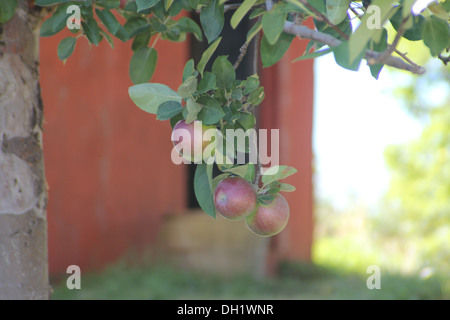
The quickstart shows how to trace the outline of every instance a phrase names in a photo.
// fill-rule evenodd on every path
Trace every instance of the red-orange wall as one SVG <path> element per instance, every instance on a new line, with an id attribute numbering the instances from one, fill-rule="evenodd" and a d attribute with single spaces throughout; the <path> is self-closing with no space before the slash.
<path id="1" fill-rule="evenodd" d="M 65 65 L 57 58 L 57 44 L 67 34 L 41 39 L 41 86 L 45 112 L 44 152 L 49 193 L 48 212 L 49 256 L 50 274 L 65 272 L 68 265 L 76 264 L 82 268 L 96 268 L 116 259 L 129 250 L 143 248 L 155 239 L 164 214 L 178 212 L 185 207 L 185 171 L 183 167 L 172 164 L 170 157 L 172 146 L 170 139 L 171 128 L 168 122 L 155 121 L 155 116 L 138 109 L 129 98 L 127 91 L 132 84 L 128 75 L 129 62 L 132 54 L 131 43 L 123 43 L 116 39 L 112 50 L 104 40 L 98 47 L 89 48 L 86 39 L 79 39 L 74 52 Z M 160 41 L 156 47 L 160 54 L 157 69 L 151 81 L 165 83 L 176 90 L 181 81 L 182 70 L 188 56 L 187 43 L 172 43 Z"/>

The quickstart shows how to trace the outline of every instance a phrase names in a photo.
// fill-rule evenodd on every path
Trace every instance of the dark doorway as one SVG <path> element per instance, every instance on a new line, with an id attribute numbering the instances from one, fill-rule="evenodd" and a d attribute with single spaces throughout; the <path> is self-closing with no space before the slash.
<path id="1" fill-rule="evenodd" d="M 254 22 L 254 20 L 249 20 L 247 15 L 235 29 L 232 29 L 230 22 L 231 17 L 234 13 L 234 9 L 225 13 L 225 23 L 221 34 L 222 38 L 221 42 L 207 65 L 206 64 L 205 70 L 210 71 L 212 64 L 216 57 L 222 55 L 227 55 L 230 62 L 234 64 L 240 53 L 240 49 L 245 42 L 247 34 Z M 237 79 L 244 79 L 253 74 L 253 61 L 252 57 L 254 52 L 255 40 L 252 40 L 243 59 L 236 70 Z M 188 175 L 187 183 L 188 185 L 187 191 L 188 201 L 188 208 L 199 208 L 199 206 L 194 193 L 193 183 L 196 165 L 194 164 L 187 165 Z M 198 41 L 193 37 L 191 37 L 190 48 L 191 57 L 194 59 L 196 66 L 203 52 L 209 47 L 205 37 L 203 42 Z M 196 13 L 192 18 L 200 25 L 199 17 Z M 215 169 L 214 175 L 217 174 L 217 169 Z"/>

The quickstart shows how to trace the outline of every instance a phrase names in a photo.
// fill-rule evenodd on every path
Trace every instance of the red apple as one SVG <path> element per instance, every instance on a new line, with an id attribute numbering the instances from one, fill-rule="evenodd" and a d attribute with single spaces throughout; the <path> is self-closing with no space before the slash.
<path id="1" fill-rule="evenodd" d="M 256 207 L 256 195 L 252 186 L 248 181 L 240 177 L 228 177 L 221 181 L 217 186 L 214 193 L 214 203 L 217 210 L 222 216 L 230 220 L 236 220 L 241 219 L 252 213 Z"/>
<path id="2" fill-rule="evenodd" d="M 187 124 L 185 120 L 181 120 L 176 123 L 173 129 L 171 139 L 174 145 L 175 149 L 181 157 L 189 161 L 203 160 L 203 153 L 208 145 L 215 142 L 208 141 L 207 139 L 203 140 L 203 135 L 206 130 L 211 129 L 215 129 L 215 126 L 209 126 L 203 125 L 201 121 L 196 120 Z"/>
<path id="3" fill-rule="evenodd" d="M 256 210 L 246 218 L 246 222 L 249 229 L 256 234 L 260 236 L 272 236 L 279 233 L 284 229 L 287 224 L 289 217 L 289 208 L 288 204 L 286 200 L 282 195 L 278 194 L 272 202 L 268 205 L 260 204 Z"/>

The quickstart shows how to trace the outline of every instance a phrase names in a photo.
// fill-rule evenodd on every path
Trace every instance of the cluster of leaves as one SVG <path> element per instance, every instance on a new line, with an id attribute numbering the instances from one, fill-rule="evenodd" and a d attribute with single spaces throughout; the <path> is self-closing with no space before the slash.
<path id="1" fill-rule="evenodd" d="M 410 41 L 422 41 L 429 50 L 431 55 L 435 57 L 448 51 L 450 47 L 450 28 L 449 23 L 450 1 L 440 0 L 429 4 L 427 8 L 417 15 L 413 14 L 412 8 L 417 0 L 384 0 L 362 1 L 364 6 L 355 1 L 345 0 L 323 0 L 312 1 L 307 1 L 318 10 L 321 16 L 315 14 L 314 21 L 317 30 L 330 35 L 343 42 L 337 47 L 329 47 L 315 41 L 310 42 L 304 55 L 296 60 L 318 57 L 333 52 L 335 57 L 336 63 L 345 68 L 354 71 L 358 70 L 362 59 L 365 57 L 367 50 L 372 50 L 381 53 L 388 49 L 388 21 L 397 33 L 402 28 L 402 34 L 394 34 Z M 380 63 L 370 65 L 372 75 L 377 78 L 384 64 Z M 352 30 L 351 20 L 356 13 L 360 22 L 356 30 Z M 380 28 L 374 27 L 374 22 L 378 23 Z M 323 21 L 322 17 L 326 18 L 328 22 Z M 337 29 L 343 31 L 338 33 Z M 353 15 L 349 14 L 353 10 Z"/>
<path id="2" fill-rule="evenodd" d="M 199 120 L 205 125 L 217 128 L 225 139 L 223 148 L 216 148 L 216 157 L 220 151 L 222 159 L 227 156 L 229 161 L 221 161 L 228 164 L 218 164 L 218 169 L 223 172 L 213 179 L 213 164 L 204 162 L 197 165 L 194 181 L 194 191 L 201 208 L 211 216 L 215 216 L 215 209 L 213 201 L 213 192 L 218 182 L 231 175 L 241 176 L 252 184 L 255 178 L 255 163 L 240 164 L 234 165 L 238 152 L 245 153 L 249 151 L 249 144 L 227 139 L 227 130 L 240 130 L 246 131 L 254 128 L 256 121 L 249 108 L 260 104 L 264 97 L 264 91 L 256 74 L 251 76 L 244 80 L 237 80 L 235 70 L 233 66 L 226 56 L 220 56 L 215 59 L 210 72 L 204 69 L 221 40 L 219 36 L 203 54 L 196 68 L 193 59 L 189 60 L 185 65 L 183 73 L 183 81 L 176 92 L 164 84 L 154 83 L 145 83 L 132 86 L 129 90 L 130 97 L 138 107 L 147 112 L 155 114 L 158 120 L 169 120 L 173 128 L 178 121 L 183 120 L 187 123 Z M 291 191 L 296 190 L 291 186 L 277 181 L 297 172 L 294 168 L 280 167 L 279 172 L 271 171 L 262 177 L 263 186 L 256 185 L 259 201 L 265 203 L 274 199 L 274 195 L 280 191 Z"/>
<path id="3" fill-rule="evenodd" d="M 333 52 L 336 62 L 343 67 L 350 70 L 358 70 L 361 60 L 365 57 L 367 50 L 382 52 L 389 48 L 386 24 L 390 22 L 395 31 L 401 31 L 398 36 L 413 41 L 423 41 L 433 57 L 439 56 L 443 62 L 447 57 L 442 58 L 450 48 L 450 29 L 449 22 L 450 0 L 434 0 L 420 13 L 413 13 L 412 9 L 418 0 L 368 0 L 362 1 L 340 0 L 283 0 L 275 1 L 253 0 L 243 0 L 236 9 L 231 19 L 231 25 L 234 29 L 246 15 L 255 21 L 253 26 L 247 35 L 247 43 L 262 29 L 264 33 L 260 47 L 261 59 L 265 68 L 278 62 L 289 47 L 295 35 L 283 31 L 286 21 L 300 23 L 308 17 L 313 17 L 316 30 L 340 41 L 340 45 L 332 46 L 311 40 L 304 54 L 296 60 L 314 58 Z M 41 26 L 41 36 L 51 36 L 62 30 L 72 13 L 66 9 L 72 4 L 78 5 L 81 9 L 81 29 L 73 29 L 74 36 L 63 39 L 58 48 L 58 55 L 63 61 L 73 53 L 78 37 L 86 37 L 90 44 L 98 45 L 104 38 L 113 46 L 113 36 L 122 41 L 132 41 L 133 57 L 130 64 L 130 76 L 135 84 L 149 81 L 155 69 L 157 61 L 156 41 L 160 38 L 175 41 L 183 41 L 187 33 L 193 33 L 196 38 L 201 40 L 204 34 L 209 44 L 219 37 L 224 25 L 225 6 L 229 1 L 219 0 L 128 0 L 123 8 L 120 7 L 121 0 L 80 0 L 76 1 L 60 0 L 34 0 L 37 6 L 56 6 L 56 10 Z M 18 0 L 11 0 L 0 3 L 0 23 L 4 23 L 13 16 Z M 175 18 L 182 10 L 200 13 L 200 26 L 188 17 Z M 373 76 L 377 78 L 384 61 L 372 61 L 371 70 Z M 351 20 L 356 19 L 355 14 L 361 22 L 357 28 L 352 27 Z M 273 4 L 269 11 L 265 6 L 268 2 Z M 153 43 L 149 44 L 151 37 L 155 39 Z M 374 27 L 374 20 L 379 26 Z"/>
<path id="4" fill-rule="evenodd" d="M 131 48 L 134 52 L 130 64 L 129 72 L 131 80 L 136 84 L 147 82 L 151 79 L 156 67 L 158 56 L 155 47 L 156 43 L 159 39 L 173 41 L 185 41 L 187 33 L 191 33 L 200 41 L 203 37 L 202 30 L 198 24 L 188 17 L 174 18 L 183 10 L 194 10 L 190 3 L 196 7 L 195 1 L 173 1 L 143 0 L 129 1 L 122 7 L 120 6 L 121 0 L 94 0 L 76 1 L 52 0 L 36 0 L 34 4 L 42 6 L 57 5 L 56 9 L 50 17 L 43 22 L 40 31 L 42 37 L 52 36 L 61 31 L 66 27 L 67 20 L 73 17 L 74 11 L 70 10 L 70 6 L 75 5 L 80 8 L 81 18 L 80 28 L 72 28 L 73 36 L 64 38 L 58 46 L 58 56 L 61 60 L 65 60 L 73 53 L 77 40 L 81 38 L 86 38 L 90 44 L 97 46 L 104 38 L 114 48 L 114 37 L 124 42 L 131 41 Z M 153 37 L 153 43 L 149 43 Z"/>

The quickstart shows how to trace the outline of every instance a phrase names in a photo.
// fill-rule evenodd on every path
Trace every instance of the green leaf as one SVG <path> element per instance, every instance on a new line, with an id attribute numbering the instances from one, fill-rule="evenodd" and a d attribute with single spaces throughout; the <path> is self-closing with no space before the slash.
<path id="1" fill-rule="evenodd" d="M 17 7 L 18 1 L 16 0 L 10 0 L 6 1 L 2 1 L 0 5 L 0 24 L 8 21 L 14 16 L 16 7 Z"/>
<path id="2" fill-rule="evenodd" d="M 378 42 L 372 41 L 372 47 L 371 49 L 377 52 L 382 52 L 386 50 L 388 45 L 387 43 L 388 37 L 387 30 L 383 28 L 382 35 Z M 370 66 L 371 75 L 376 79 L 378 79 L 379 74 L 381 71 L 384 65 L 382 64 L 376 64 L 374 65 L 370 65 L 369 68 Z"/>
<path id="3" fill-rule="evenodd" d="M 273 65 L 279 61 L 288 49 L 294 37 L 293 35 L 282 33 L 279 38 L 277 42 L 273 45 L 270 44 L 265 37 L 262 38 L 260 47 L 261 53 L 261 59 L 264 67 L 269 67 Z"/>
<path id="4" fill-rule="evenodd" d="M 233 129 L 235 127 L 232 125 L 234 122 L 233 114 L 230 107 L 226 105 L 222 107 L 225 114 L 224 118 L 223 118 L 226 123 L 226 124 L 222 126 L 222 130 L 229 129 L 229 126 L 232 126 Z"/>
<path id="5" fill-rule="evenodd" d="M 187 0 L 173 0 L 173 2 L 168 10 L 169 16 L 174 17 L 178 15 L 182 10 L 189 10 L 189 5 L 187 2 Z"/>
<path id="6" fill-rule="evenodd" d="M 321 13 L 325 15 L 326 15 L 326 2 L 323 0 L 308 0 L 308 3 Z"/>
<path id="7" fill-rule="evenodd" d="M 202 96 L 196 101 L 204 106 L 197 116 L 199 120 L 200 120 L 206 125 L 212 125 L 218 123 L 225 115 L 225 114 L 219 102 L 215 99 L 211 97 L 207 96 Z"/>
<path id="8" fill-rule="evenodd" d="M 179 121 L 184 119 L 183 115 L 184 114 L 180 113 L 170 119 L 170 123 L 172 130 L 174 127 Z"/>
<path id="9" fill-rule="evenodd" d="M 257 20 L 259 21 L 255 22 L 248 32 L 247 34 L 246 41 L 248 43 L 259 33 L 262 28 L 262 24 L 261 20 Z"/>
<path id="10" fill-rule="evenodd" d="M 132 50 L 135 51 L 136 51 L 141 48 L 147 48 L 151 37 L 151 28 L 150 26 L 146 26 L 146 31 L 138 33 L 134 38 L 132 44 Z"/>
<path id="11" fill-rule="evenodd" d="M 121 26 L 120 24 L 115 17 L 108 9 L 102 9 L 104 10 L 95 9 L 96 13 L 99 18 L 109 32 L 114 35 L 117 33 Z"/>
<path id="12" fill-rule="evenodd" d="M 267 205 L 268 205 L 274 201 L 275 197 L 275 196 L 268 194 L 262 194 L 257 197 L 257 201 L 262 204 Z"/>
<path id="13" fill-rule="evenodd" d="M 194 75 L 195 70 L 194 65 L 194 59 L 191 59 L 187 61 L 183 70 L 183 73 L 182 78 L 183 82 L 187 80 L 186 79 L 193 75 Z"/>
<path id="14" fill-rule="evenodd" d="M 244 0 L 237 10 L 236 10 L 231 18 L 231 25 L 234 30 L 255 3 L 258 0 Z"/>
<path id="15" fill-rule="evenodd" d="M 173 117 L 182 112 L 182 106 L 179 102 L 175 101 L 167 101 L 161 104 L 160 104 L 157 110 L 157 120 L 161 120 L 162 121 L 167 120 Z"/>
<path id="16" fill-rule="evenodd" d="M 34 4 L 36 5 L 43 6 L 47 6 L 62 3 L 67 2 L 67 0 L 35 0 Z"/>
<path id="17" fill-rule="evenodd" d="M 224 25 L 224 5 L 220 4 L 220 0 L 210 0 L 207 6 L 203 7 L 200 14 L 200 21 L 206 37 L 209 43 L 215 40 L 220 34 Z"/>
<path id="18" fill-rule="evenodd" d="M 431 16 L 425 19 L 423 28 L 422 33 L 423 40 L 425 44 L 430 50 L 431 55 L 434 57 L 438 55 L 445 49 L 450 46 L 450 27 L 448 23 L 440 19 L 433 16 Z"/>
<path id="19" fill-rule="evenodd" d="M 281 180 L 290 176 L 296 173 L 297 171 L 295 168 L 286 166 L 273 166 L 264 172 L 262 176 L 262 181 L 264 185 L 267 185 L 275 181 Z"/>
<path id="20" fill-rule="evenodd" d="M 157 61 L 157 51 L 151 48 L 145 47 L 139 49 L 135 51 L 131 59 L 130 64 L 129 73 L 130 77 L 134 84 L 144 83 L 150 80 L 155 70 Z"/>
<path id="21" fill-rule="evenodd" d="M 191 99 L 188 99 L 186 103 L 187 116 L 186 117 L 186 123 L 190 123 L 196 120 L 197 120 L 198 113 L 199 113 L 202 108 L 202 105 L 198 103 Z"/>
<path id="22" fill-rule="evenodd" d="M 197 66 L 197 69 L 199 73 L 203 76 L 203 72 L 206 65 L 214 53 L 222 38 L 220 37 L 219 37 L 204 51 L 200 60 Z"/>
<path id="23" fill-rule="evenodd" d="M 133 1 L 127 0 L 127 2 L 124 8 L 122 9 L 125 11 L 136 13 L 137 13 L 138 9 L 137 11 L 137 5 L 135 1 Z"/>
<path id="24" fill-rule="evenodd" d="M 157 4 L 160 0 L 136 0 L 137 10 L 139 12 L 152 7 Z"/>
<path id="25" fill-rule="evenodd" d="M 171 6 L 174 0 L 164 0 L 164 6 L 167 12 L 167 9 L 168 11 Z"/>
<path id="26" fill-rule="evenodd" d="M 160 20 L 161 19 L 155 16 L 152 16 L 149 20 L 155 32 L 164 32 L 168 31 L 168 27 Z"/>
<path id="27" fill-rule="evenodd" d="M 305 54 L 293 60 L 292 62 L 300 61 L 301 60 L 314 59 L 320 57 L 329 53 L 332 52 L 332 49 L 328 48 L 327 49 L 319 50 L 311 53 Z"/>
<path id="28" fill-rule="evenodd" d="M 147 112 L 151 113 L 156 114 L 159 106 L 163 103 L 167 101 L 176 101 L 181 103 L 181 97 L 177 93 L 167 86 L 163 84 L 155 83 L 143 83 L 141 84 L 135 85 L 129 88 L 129 95 L 132 100 L 138 107 Z"/>
<path id="29" fill-rule="evenodd" d="M 267 11 L 263 8 L 260 8 L 258 7 L 253 9 L 249 16 L 249 19 L 253 19 L 260 16 L 266 12 Z"/>
<path id="30" fill-rule="evenodd" d="M 197 84 L 197 80 L 196 76 L 191 76 L 185 80 L 179 87 L 177 91 L 179 95 L 183 98 L 187 98 L 192 96 L 192 92 L 193 94 L 196 90 Z"/>
<path id="31" fill-rule="evenodd" d="M 66 26 L 67 20 L 71 13 L 67 13 L 66 10 L 68 6 L 67 4 L 58 7 L 50 18 L 46 19 L 42 24 L 40 30 L 40 37 L 48 37 L 53 35 L 59 32 Z"/>
<path id="32" fill-rule="evenodd" d="M 216 77 L 213 73 L 209 72 L 205 72 L 202 78 L 199 83 L 197 88 L 198 92 L 203 93 L 205 93 L 211 90 L 215 90 L 216 88 Z"/>
<path id="33" fill-rule="evenodd" d="M 314 19 L 314 23 L 318 31 L 328 34 L 339 40 L 346 40 L 346 38 L 341 34 L 331 27 L 325 22 L 317 19 Z M 352 27 L 351 25 L 349 16 L 347 15 L 345 19 L 335 27 L 339 28 L 339 29 L 345 34 L 349 37 L 351 36 L 352 32 Z"/>
<path id="34" fill-rule="evenodd" d="M 445 10 L 449 13 L 450 13 L 450 1 L 448 0 L 446 0 L 446 1 L 440 4 L 444 9 Z"/>
<path id="35" fill-rule="evenodd" d="M 112 38 L 110 34 L 109 34 L 105 31 L 102 29 L 100 29 L 100 34 L 106 39 L 109 44 L 111 48 L 114 48 L 113 38 Z"/>
<path id="36" fill-rule="evenodd" d="M 129 35 L 131 37 L 132 37 L 141 32 L 144 31 L 147 26 L 149 26 L 148 20 L 142 17 L 136 17 L 132 16 L 134 17 L 129 18 L 125 24 L 124 23 L 123 27 Z"/>
<path id="37" fill-rule="evenodd" d="M 241 100 L 242 98 L 242 90 L 238 88 L 233 88 L 231 94 L 231 98 L 237 100 Z"/>
<path id="38" fill-rule="evenodd" d="M 267 11 L 262 18 L 262 26 L 264 33 L 264 37 L 270 45 L 275 45 L 283 31 L 284 25 L 286 18 L 286 13 L 280 11 L 282 10 L 277 10 L 278 6 L 274 6 L 272 10 Z"/>
<path id="39" fill-rule="evenodd" d="M 187 17 L 182 17 L 177 21 L 176 26 L 181 29 L 179 30 L 182 32 L 188 32 L 193 33 L 197 40 L 202 41 L 202 31 L 201 29 L 195 21 Z"/>
<path id="40" fill-rule="evenodd" d="M 251 129 L 254 128 L 256 121 L 255 117 L 253 114 L 244 112 L 239 112 L 240 116 L 238 120 L 238 121 L 245 130 Z"/>
<path id="41" fill-rule="evenodd" d="M 380 28 L 398 8 L 393 9 L 393 5 L 397 0 L 373 0 L 370 7 L 377 8 L 373 13 L 365 13 L 358 28 L 355 32 L 350 38 L 349 43 L 349 63 L 355 62 L 353 61 L 358 58 L 365 49 L 370 39 L 372 39 L 375 33 L 377 33 L 379 29 L 375 28 L 372 28 L 372 22 L 376 20 L 373 19 L 379 19 Z M 379 10 L 380 15 L 379 16 L 376 14 Z M 371 22 L 369 27 L 369 22 Z"/>
<path id="42" fill-rule="evenodd" d="M 441 4 L 435 2 L 428 5 L 428 9 L 432 12 L 434 16 L 444 21 L 448 21 L 449 19 L 449 13 L 447 13 L 447 12 Z"/>
<path id="43" fill-rule="evenodd" d="M 194 192 L 201 209 L 209 215 L 214 218 L 216 216 L 214 203 L 213 199 L 212 180 L 212 165 L 202 164 L 197 165 L 194 176 Z"/>
<path id="44" fill-rule="evenodd" d="M 365 50 L 361 51 L 359 57 L 355 58 L 357 59 L 350 60 L 350 54 L 349 43 L 348 41 L 344 41 L 338 46 L 332 48 L 332 49 L 334 53 L 335 60 L 337 64 L 346 69 L 353 71 L 357 71 L 359 68 L 361 61 L 365 54 Z"/>
<path id="45" fill-rule="evenodd" d="M 265 186 L 269 189 L 266 192 L 266 193 L 271 195 L 276 196 L 280 190 L 281 186 L 281 183 L 277 181 L 273 181 L 269 185 Z"/>
<path id="46" fill-rule="evenodd" d="M 259 87 L 258 89 L 254 91 L 249 95 L 247 100 L 251 105 L 256 106 L 260 104 L 263 100 L 265 96 L 264 89 L 263 87 Z"/>
<path id="47" fill-rule="evenodd" d="M 98 1 L 97 0 L 96 5 L 103 7 L 107 9 L 113 9 L 118 8 L 120 4 L 120 0 L 101 0 L 103 1 Z"/>
<path id="48" fill-rule="evenodd" d="M 422 31 L 425 19 L 422 15 L 414 16 L 410 15 L 412 16 L 408 20 L 412 22 L 412 27 L 408 29 L 404 32 L 403 37 L 411 41 L 417 41 L 422 40 Z M 397 32 L 399 28 L 403 19 L 402 14 L 400 10 L 398 10 L 390 19 L 390 21 L 393 27 Z"/>
<path id="49" fill-rule="evenodd" d="M 286 0 L 286 2 L 298 8 L 302 12 L 309 16 L 316 17 L 316 15 L 307 8 L 303 3 L 298 0 Z M 321 13 L 325 15 L 326 16 L 325 0 L 308 0 L 308 3 Z"/>
<path id="50" fill-rule="evenodd" d="M 292 192 L 296 190 L 297 189 L 293 186 L 289 184 L 284 183 L 280 183 L 280 191 L 288 192 Z"/>
<path id="51" fill-rule="evenodd" d="M 349 5 L 351 1 L 352 0 L 326 0 L 326 8 L 327 16 L 331 23 L 335 25 L 336 25 L 342 22 L 347 16 L 347 10 L 349 9 Z"/>
<path id="52" fill-rule="evenodd" d="M 96 21 L 94 18 L 87 18 L 87 23 L 83 21 L 81 23 L 82 26 L 87 38 L 88 38 L 89 42 L 97 46 L 101 40 L 100 35 L 100 30 Z"/>
<path id="53" fill-rule="evenodd" d="M 61 60 L 65 60 L 66 59 L 73 53 L 75 46 L 76 42 L 76 38 L 72 37 L 68 37 L 63 39 L 62 39 L 58 46 L 57 51 L 58 58 Z"/>
<path id="54" fill-rule="evenodd" d="M 115 37 L 124 42 L 128 41 L 131 38 L 128 33 L 123 26 L 121 26 L 115 35 Z"/>
<path id="55" fill-rule="evenodd" d="M 258 88 L 260 84 L 260 81 L 258 75 L 255 74 L 248 77 L 247 77 L 244 88 L 243 93 L 245 95 L 246 95 L 252 92 Z"/>
<path id="56" fill-rule="evenodd" d="M 416 1 L 417 0 L 403 0 L 402 7 L 402 17 L 406 17 L 411 14 L 412 7 Z"/>
<path id="57" fill-rule="evenodd" d="M 212 71 L 216 77 L 216 86 L 220 89 L 230 90 L 235 85 L 236 74 L 232 64 L 227 58 L 227 56 L 219 56 L 214 62 L 212 66 Z"/>
<path id="58" fill-rule="evenodd" d="M 254 164 L 250 163 L 247 164 L 238 166 L 222 170 L 225 172 L 234 174 L 239 176 L 245 179 L 250 182 L 252 182 L 255 176 L 255 168 Z"/>

